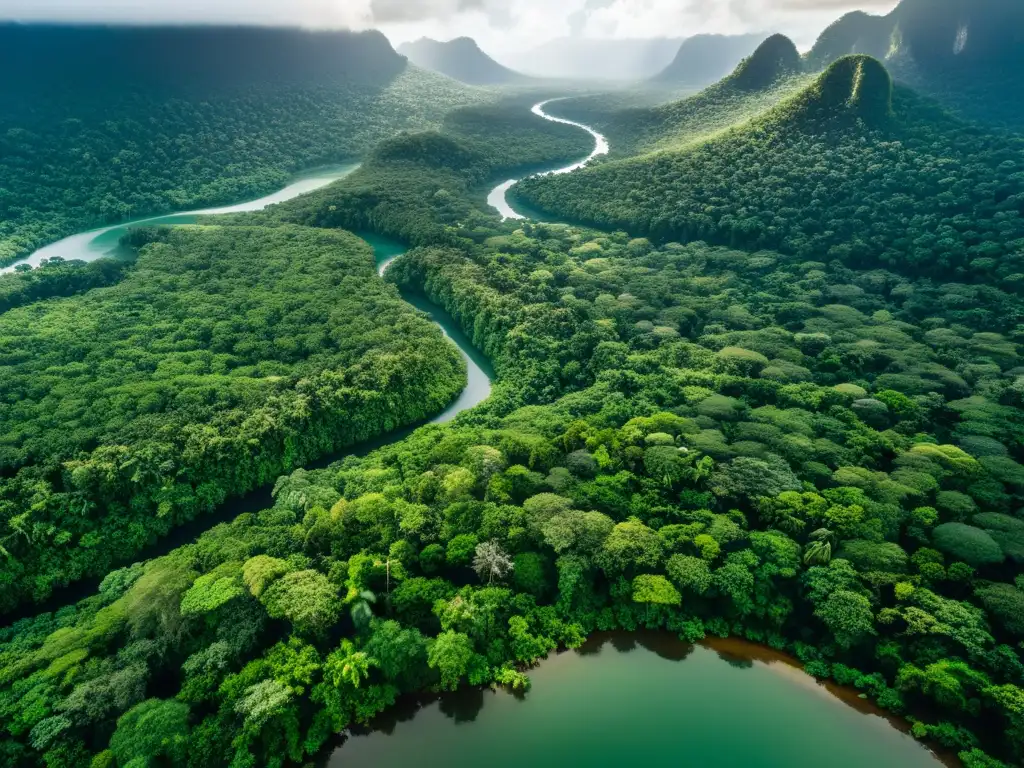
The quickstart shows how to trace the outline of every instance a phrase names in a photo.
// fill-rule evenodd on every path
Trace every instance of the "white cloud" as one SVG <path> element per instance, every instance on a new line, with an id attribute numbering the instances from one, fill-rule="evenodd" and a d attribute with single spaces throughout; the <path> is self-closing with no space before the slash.
<path id="1" fill-rule="evenodd" d="M 801 44 L 808 45 L 820 30 L 843 12 L 858 8 L 885 13 L 897 3 L 892 0 L 0 0 L 0 18 L 26 20 L 244 23 L 363 28 L 377 25 L 397 43 L 424 35 L 447 39 L 463 35 L 476 37 L 484 48 L 500 52 L 523 48 L 574 32 L 597 37 L 681 37 L 703 32 L 735 33 L 757 31 L 780 31 L 791 35 Z"/>
<path id="2" fill-rule="evenodd" d="M 597 37 L 643 37 L 658 34 L 657 30 L 672 30 L 664 33 L 685 36 L 701 33 L 783 32 L 793 37 L 799 43 L 810 45 L 821 30 L 846 11 L 858 9 L 881 13 L 888 12 L 897 4 L 896 0 L 775 0 L 633 0 L 607 0 L 588 14 L 582 28 L 585 35 Z"/>
<path id="3" fill-rule="evenodd" d="M 343 28 L 361 28 L 373 24 L 369 0 L 0 0 L 0 18 L 24 21 L 129 22 L 184 23 L 190 22 L 256 24 Z"/>

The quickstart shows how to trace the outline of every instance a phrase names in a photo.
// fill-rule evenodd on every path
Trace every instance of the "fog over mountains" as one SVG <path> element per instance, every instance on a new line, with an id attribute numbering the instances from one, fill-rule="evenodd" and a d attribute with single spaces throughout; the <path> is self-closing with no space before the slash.
<path id="1" fill-rule="evenodd" d="M 625 81 L 646 79 L 655 75 L 671 63 L 685 37 L 661 37 L 626 39 L 574 37 L 560 37 L 520 51 L 499 55 L 499 60 L 517 70 L 533 75 L 570 79 L 616 80 Z"/>

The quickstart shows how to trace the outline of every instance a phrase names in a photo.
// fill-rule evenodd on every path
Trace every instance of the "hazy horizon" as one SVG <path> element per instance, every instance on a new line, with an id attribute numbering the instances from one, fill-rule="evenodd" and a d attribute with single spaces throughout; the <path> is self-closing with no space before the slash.
<path id="1" fill-rule="evenodd" d="M 426 36 L 443 41 L 465 36 L 474 38 L 484 49 L 496 55 L 520 51 L 556 38 L 570 36 L 603 39 L 676 38 L 704 33 L 737 34 L 766 31 L 787 33 L 801 47 L 809 46 L 822 29 L 844 13 L 855 9 L 884 14 L 896 6 L 898 0 L 728 0 L 711 4 L 697 0 L 568 0 L 553 7 L 550 0 L 286 0 L 81 0 L 0 0 L 1 21 L 160 24 L 246 24 L 332 29 L 380 29 L 395 46 Z"/>

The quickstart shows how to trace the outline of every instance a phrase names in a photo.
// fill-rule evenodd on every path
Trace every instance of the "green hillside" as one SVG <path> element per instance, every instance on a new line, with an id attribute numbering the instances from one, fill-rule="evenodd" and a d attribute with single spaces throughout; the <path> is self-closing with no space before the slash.
<path id="1" fill-rule="evenodd" d="M 525 84 L 530 82 L 530 78 L 501 65 L 483 51 L 473 39 L 462 37 L 446 42 L 425 38 L 399 46 L 398 52 L 406 57 L 415 65 L 470 85 L 508 85 Z"/>
<path id="2" fill-rule="evenodd" d="M 854 11 L 843 16 L 828 27 L 821 33 L 806 58 L 809 66 L 815 69 L 823 69 L 843 56 L 858 54 L 868 55 L 881 60 L 885 59 L 899 43 L 898 36 L 894 41 L 895 25 L 890 17 L 874 15 L 859 11 Z"/>
<path id="3" fill-rule="evenodd" d="M 765 39 L 751 55 L 743 60 L 729 79 L 732 85 L 739 89 L 748 91 L 765 89 L 788 77 L 798 74 L 803 71 L 803 63 L 794 43 L 786 36 L 777 34 Z"/>
<path id="4" fill-rule="evenodd" d="M 342 227 L 357 231 L 374 231 L 414 244 L 460 241 L 481 221 L 493 226 L 493 212 L 480 213 L 486 186 L 523 172 L 577 160 L 589 153 L 593 142 L 587 134 L 574 127 L 545 121 L 529 112 L 533 97 L 502 102 L 496 106 L 468 108 L 454 111 L 446 118 L 443 132 L 406 133 L 378 145 L 357 172 L 321 190 L 277 206 L 265 214 L 244 218 L 250 221 L 276 220 L 321 227 Z"/>
<path id="5" fill-rule="evenodd" d="M 797 91 L 811 79 L 802 73 L 803 65 L 794 44 L 785 36 L 777 35 L 766 40 L 726 78 L 690 97 L 650 107 L 616 108 L 621 102 L 613 95 L 572 99 L 552 106 L 553 111 L 594 126 L 609 138 L 614 157 L 628 156 L 659 150 L 677 148 L 706 139 L 726 129 L 755 117 Z"/>
<path id="6" fill-rule="evenodd" d="M 823 32 L 807 57 L 814 66 L 825 66 L 841 56 L 856 53 L 895 58 L 910 57 L 916 66 L 934 74 L 953 69 L 967 69 L 989 64 L 1019 62 L 1024 55 L 1020 48 L 1024 40 L 1024 6 L 1012 0 L 902 0 L 894 10 L 882 17 L 855 11 L 843 16 Z"/>
<path id="7" fill-rule="evenodd" d="M 897 80 L 938 99 L 945 105 L 967 118 L 1007 126 L 1017 130 L 1024 128 L 1024 108 L 1020 96 L 1024 91 L 1024 4 L 1011 0 L 904 0 L 887 16 L 874 16 L 860 12 L 847 14 L 824 31 L 807 57 L 811 67 L 822 68 L 844 55 L 861 53 L 885 60 Z"/>
<path id="8" fill-rule="evenodd" d="M 513 189 L 515 194 L 532 206 L 553 214 L 660 239 L 698 239 L 751 248 L 773 248 L 811 258 L 839 258 L 853 266 L 879 265 L 938 276 L 968 275 L 1020 285 L 1024 279 L 1024 263 L 1018 243 L 1024 234 L 1024 179 L 1021 175 L 1024 140 L 988 133 L 952 118 L 933 103 L 900 86 L 894 89 L 884 67 L 873 58 L 857 56 L 841 58 L 804 90 L 751 121 L 692 146 L 610 163 L 565 176 L 528 179 Z"/>
<path id="9" fill-rule="evenodd" d="M 257 197 L 284 185 L 297 170 L 360 156 L 378 141 L 400 131 L 438 127 L 449 110 L 491 98 L 438 75 L 413 68 L 377 33 L 318 33 L 283 30 L 201 28 L 99 28 L 2 25 L 0 29 L 0 66 L 22 74 L 0 82 L 0 265 L 53 240 L 79 230 L 154 213 L 226 203 Z"/>

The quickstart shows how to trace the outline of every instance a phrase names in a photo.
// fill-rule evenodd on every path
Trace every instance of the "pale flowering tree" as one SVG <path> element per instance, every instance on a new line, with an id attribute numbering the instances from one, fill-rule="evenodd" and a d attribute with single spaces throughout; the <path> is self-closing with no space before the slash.
<path id="1" fill-rule="evenodd" d="M 501 580 L 513 571 L 514 566 L 512 560 L 496 541 L 489 541 L 477 545 L 473 562 L 473 567 L 482 581 L 486 577 L 488 585 L 492 585 L 495 579 Z"/>

